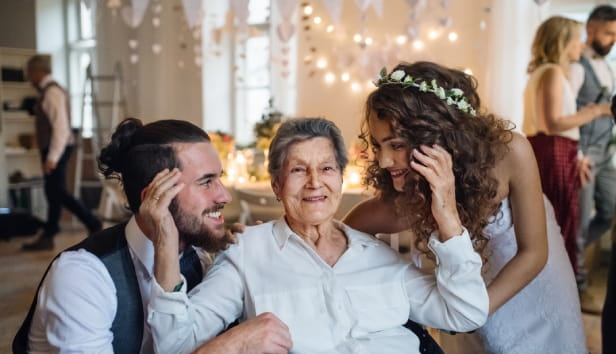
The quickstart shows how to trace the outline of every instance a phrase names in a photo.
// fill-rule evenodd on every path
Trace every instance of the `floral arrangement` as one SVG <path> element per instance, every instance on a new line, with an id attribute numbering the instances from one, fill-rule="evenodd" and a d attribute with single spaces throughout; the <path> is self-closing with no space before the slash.
<path id="1" fill-rule="evenodd" d="M 349 145 L 348 151 L 349 165 L 360 166 L 364 166 L 368 159 L 368 155 L 365 151 L 365 143 L 360 139 L 356 139 Z"/>
<path id="2" fill-rule="evenodd" d="M 221 160 L 222 161 L 226 161 L 230 155 L 235 151 L 235 141 L 233 136 L 229 134 L 225 133 L 221 131 L 216 131 L 208 134 L 212 143 L 217 151 Z"/>
<path id="3" fill-rule="evenodd" d="M 476 111 L 467 101 L 463 91 L 458 88 L 454 88 L 447 90 L 437 84 L 436 80 L 433 80 L 429 83 L 422 79 L 413 77 L 402 70 L 396 70 L 388 75 L 385 67 L 383 67 L 380 72 L 378 77 L 373 83 L 378 87 L 389 84 L 401 85 L 403 88 L 414 87 L 418 88 L 422 92 L 428 92 L 432 93 L 441 99 L 446 101 L 447 104 L 455 107 L 459 110 L 465 113 L 468 113 L 474 116 L 476 115 Z"/>
<path id="4" fill-rule="evenodd" d="M 264 113 L 263 113 L 260 121 L 254 124 L 254 132 L 257 139 L 256 144 L 256 148 L 261 151 L 265 151 L 268 150 L 270 143 L 282 121 L 283 115 L 281 112 L 274 108 L 273 103 L 273 99 L 270 98 L 268 106 Z"/>

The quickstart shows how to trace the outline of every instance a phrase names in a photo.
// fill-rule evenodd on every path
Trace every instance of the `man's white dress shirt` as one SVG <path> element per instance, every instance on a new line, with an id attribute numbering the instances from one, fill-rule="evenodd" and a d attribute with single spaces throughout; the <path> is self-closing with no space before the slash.
<path id="1" fill-rule="evenodd" d="M 117 307 L 116 292 L 115 286 L 109 273 L 99 258 L 83 249 L 75 251 L 68 251 L 61 254 L 52 265 L 40 289 L 38 300 L 29 335 L 29 344 L 32 353 L 113 353 L 112 343 L 113 337 L 111 330 Z M 154 261 L 154 244 L 142 233 L 133 216 L 124 228 L 130 253 L 135 269 L 145 314 L 152 286 Z M 153 353 L 151 333 L 147 324 L 144 320 L 144 328 L 141 353 Z M 205 269 L 210 263 L 209 257 L 205 252 L 197 250 Z"/>
<path id="2" fill-rule="evenodd" d="M 248 319 L 265 312 L 272 312 L 290 328 L 293 344 L 292 353 L 419 353 L 419 339 L 403 326 L 409 319 L 433 327 L 464 332 L 477 328 L 487 320 L 489 302 L 486 288 L 480 273 L 482 264 L 481 258 L 473 249 L 467 231 L 443 243 L 434 235 L 428 243 L 437 260 L 436 274 L 425 274 L 406 261 L 384 243 L 341 223 L 337 225 L 348 236 L 348 248 L 332 268 L 321 257 L 291 230 L 283 219 L 248 228 L 236 244 L 217 256 L 204 281 L 192 290 L 188 297 L 185 292 L 166 292 L 154 281 L 148 315 L 156 353 L 186 353 L 216 335 L 237 318 Z"/>
<path id="3" fill-rule="evenodd" d="M 605 87 L 607 90 L 606 94 L 611 96 L 614 90 L 613 74 L 611 69 L 604 57 L 597 55 L 593 49 L 589 47 L 585 47 L 582 53 L 588 60 L 602 87 Z M 584 67 L 578 62 L 573 62 L 570 66 L 570 80 L 573 93 L 576 98 L 583 84 L 585 75 L 584 72 Z"/>
<path id="4" fill-rule="evenodd" d="M 73 137 L 70 128 L 71 126 L 67 109 L 67 100 L 69 99 L 63 90 L 56 86 L 53 86 L 47 89 L 44 99 L 42 102 L 42 108 L 49 118 L 52 129 L 49 149 L 47 157 L 47 161 L 57 162 L 60 158 L 64 150 L 67 145 L 73 144 Z M 43 78 L 39 84 L 39 88 L 42 89 L 54 80 L 49 74 Z"/>

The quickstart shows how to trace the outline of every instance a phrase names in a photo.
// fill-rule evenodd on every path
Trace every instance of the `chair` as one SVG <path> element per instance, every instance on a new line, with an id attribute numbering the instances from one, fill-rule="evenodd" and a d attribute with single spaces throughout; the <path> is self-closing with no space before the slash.
<path id="1" fill-rule="evenodd" d="M 270 190 L 254 189 L 244 189 L 236 188 L 235 190 L 238 201 L 239 200 L 241 211 L 239 219 L 239 223 L 247 225 L 254 225 L 258 221 L 267 221 L 279 218 L 283 213 L 283 209 L 281 204 Z"/>

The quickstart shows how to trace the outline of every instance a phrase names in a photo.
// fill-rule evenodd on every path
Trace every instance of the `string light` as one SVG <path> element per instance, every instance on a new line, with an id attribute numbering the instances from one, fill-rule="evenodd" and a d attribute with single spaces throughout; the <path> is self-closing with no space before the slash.
<path id="1" fill-rule="evenodd" d="M 313 8 L 309 5 L 304 7 L 303 11 L 305 15 L 311 15 L 313 12 Z"/>
<path id="2" fill-rule="evenodd" d="M 349 81 L 350 77 L 350 75 L 346 72 L 342 74 L 341 75 L 341 79 L 344 83 L 345 82 Z"/>
<path id="3" fill-rule="evenodd" d="M 452 42 L 456 41 L 458 38 L 458 34 L 455 32 L 450 32 L 448 36 L 448 39 Z"/>
<path id="4" fill-rule="evenodd" d="M 406 43 L 407 41 L 407 37 L 403 35 L 400 35 L 396 37 L 396 42 L 400 45 L 402 45 Z"/>
<path id="5" fill-rule="evenodd" d="M 314 18 L 313 21 L 314 23 L 318 25 L 318 23 L 319 25 L 322 21 L 321 17 L 318 17 L 318 16 Z"/>
<path id="6" fill-rule="evenodd" d="M 361 42 L 362 38 L 363 37 L 359 34 L 356 34 L 353 36 L 353 40 L 357 43 Z"/>
<path id="7" fill-rule="evenodd" d="M 371 45 L 373 43 L 373 39 L 370 37 L 366 37 L 365 40 L 365 44 L 367 45 Z"/>
<path id="8" fill-rule="evenodd" d="M 316 64 L 317 68 L 322 69 L 327 67 L 327 60 L 325 58 L 321 58 L 317 60 Z"/>
<path id="9" fill-rule="evenodd" d="M 357 82 L 353 82 L 351 85 L 351 89 L 355 92 L 359 91 L 360 87 L 360 86 Z"/>
<path id="10" fill-rule="evenodd" d="M 334 26 L 332 25 L 328 25 L 326 28 L 326 32 L 329 33 L 333 32 L 334 30 Z"/>
<path id="11" fill-rule="evenodd" d="M 472 70 L 469 68 L 465 68 L 463 72 L 468 75 L 472 76 L 473 74 Z"/>
<path id="12" fill-rule="evenodd" d="M 423 49 L 424 47 L 424 43 L 420 40 L 417 40 L 413 41 L 413 48 L 419 51 Z"/>
<path id="13" fill-rule="evenodd" d="M 329 72 L 325 75 L 325 81 L 330 84 L 334 82 L 335 80 L 335 75 L 333 73 Z"/>
<path id="14" fill-rule="evenodd" d="M 432 40 L 433 40 L 437 38 L 438 38 L 439 34 L 436 30 L 433 29 L 428 32 L 428 38 Z"/>

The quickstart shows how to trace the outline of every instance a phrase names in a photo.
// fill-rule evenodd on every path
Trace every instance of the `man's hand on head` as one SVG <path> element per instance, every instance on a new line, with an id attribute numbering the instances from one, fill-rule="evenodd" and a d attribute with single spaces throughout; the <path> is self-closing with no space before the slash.
<path id="1" fill-rule="evenodd" d="M 291 336 L 288 327 L 272 313 L 264 313 L 258 316 L 240 324 L 230 329 L 222 334 L 200 346 L 193 354 L 225 354 L 229 353 L 246 354 L 286 354 L 293 347 Z"/>
<path id="2" fill-rule="evenodd" d="M 157 174 L 152 181 L 142 192 L 141 198 L 142 200 L 138 215 L 141 225 L 154 244 L 155 248 L 155 264 L 154 271 L 156 280 L 163 290 L 172 291 L 181 281 L 179 262 L 179 233 L 169 207 L 172 201 L 184 187 L 184 183 L 178 183 L 181 173 L 178 169 L 169 170 L 165 169 Z"/>

